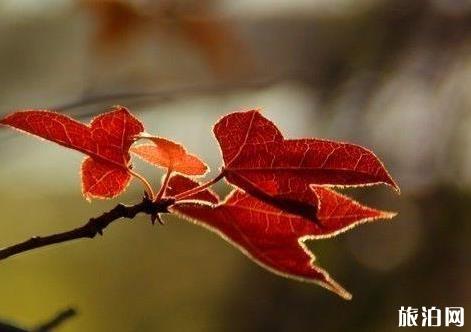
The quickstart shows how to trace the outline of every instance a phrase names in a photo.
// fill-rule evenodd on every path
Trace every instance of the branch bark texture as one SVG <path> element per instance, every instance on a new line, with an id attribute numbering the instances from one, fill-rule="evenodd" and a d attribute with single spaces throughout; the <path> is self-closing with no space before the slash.
<path id="1" fill-rule="evenodd" d="M 0 249 L 0 260 L 3 260 L 14 255 L 42 247 L 65 242 L 82 238 L 93 238 L 98 234 L 102 235 L 104 230 L 109 224 L 122 218 L 133 219 L 138 213 L 144 213 L 154 217 L 160 213 L 168 213 L 168 207 L 174 203 L 174 199 L 162 199 L 157 202 L 154 202 L 146 196 L 140 203 L 134 205 L 128 206 L 120 203 L 110 210 L 97 217 L 89 219 L 88 222 L 80 227 L 67 231 L 46 236 L 35 236 L 23 242 L 7 247 Z"/>

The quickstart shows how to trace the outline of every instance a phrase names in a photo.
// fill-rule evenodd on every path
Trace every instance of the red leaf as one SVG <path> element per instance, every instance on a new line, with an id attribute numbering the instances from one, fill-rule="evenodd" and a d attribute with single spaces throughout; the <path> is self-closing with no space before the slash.
<path id="1" fill-rule="evenodd" d="M 377 210 L 363 205 L 344 195 L 342 195 L 330 189 L 317 186 L 311 186 L 311 190 L 315 193 L 316 199 L 317 211 L 316 216 L 319 226 L 326 235 L 330 237 L 347 230 L 359 224 L 379 219 L 390 219 L 394 217 L 396 213 Z"/>
<path id="2" fill-rule="evenodd" d="M 181 145 L 172 141 L 163 138 L 153 137 L 148 137 L 153 141 L 153 145 L 145 144 L 131 148 L 132 152 L 142 159 L 154 165 L 161 167 L 187 175 L 204 175 L 208 169 L 205 163 L 204 163 L 197 157 L 191 154 L 187 153 L 186 149 Z"/>
<path id="3" fill-rule="evenodd" d="M 226 178 L 229 182 L 243 189 L 260 198 L 265 194 L 278 199 L 288 198 L 300 201 L 306 201 L 306 196 L 310 195 L 309 184 L 329 186 L 353 186 L 370 185 L 382 183 L 389 185 L 399 191 L 399 189 L 378 158 L 370 151 L 364 148 L 353 144 L 315 139 L 300 139 L 290 140 L 284 139 L 281 133 L 273 123 L 265 118 L 256 110 L 233 113 L 222 118 L 214 127 L 214 133 L 219 142 L 222 152 L 225 165 L 224 170 Z"/>
<path id="4" fill-rule="evenodd" d="M 261 266 L 277 274 L 299 280 L 317 283 L 341 296 L 346 299 L 350 299 L 351 295 L 332 279 L 327 272 L 313 264 L 314 256 L 305 245 L 303 241 L 331 237 L 362 223 L 381 218 L 391 218 L 395 215 L 363 206 L 347 197 L 325 188 L 313 187 L 313 192 L 316 196 L 316 202 L 319 207 L 316 215 L 312 215 L 310 219 L 295 214 L 291 214 L 238 190 L 233 191 L 224 202 L 212 206 L 198 202 L 180 202 L 171 207 L 172 211 L 185 217 L 215 232 L 228 241 Z M 197 187 L 196 183 L 182 177 L 173 177 L 170 182 L 169 194 L 173 195 Z M 191 198 L 215 204 L 217 197 L 203 192 Z"/>
<path id="5" fill-rule="evenodd" d="M 109 198 L 114 197 L 125 189 L 130 179 L 127 169 L 130 160 L 129 149 L 134 141 L 134 137 L 144 130 L 142 124 L 123 107 L 117 105 L 112 111 L 100 115 L 92 120 L 89 126 L 81 123 L 67 116 L 55 112 L 44 110 L 28 110 L 16 112 L 4 118 L 0 123 L 54 142 L 66 147 L 77 150 L 86 154 L 93 159 L 85 159 L 82 167 L 82 178 L 83 192 L 86 197 Z M 111 187 L 105 189 L 107 185 Z"/>
<path id="6" fill-rule="evenodd" d="M 117 167 L 110 163 L 97 160 L 87 157 L 83 162 L 81 167 L 82 181 L 82 192 L 85 197 L 111 198 L 116 196 L 125 190 L 131 180 L 131 176 L 127 169 L 121 167 Z"/>

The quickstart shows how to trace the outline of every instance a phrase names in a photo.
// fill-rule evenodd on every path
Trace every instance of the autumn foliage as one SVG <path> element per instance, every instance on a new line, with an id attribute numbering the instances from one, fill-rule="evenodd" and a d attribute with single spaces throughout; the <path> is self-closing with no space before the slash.
<path id="1" fill-rule="evenodd" d="M 14 113 L 3 119 L 1 123 L 54 142 L 66 147 L 79 151 L 87 155 L 82 164 L 81 168 L 83 193 L 86 198 L 112 198 L 124 191 L 132 176 L 128 171 L 131 167 L 129 149 L 135 140 L 135 136 L 144 131 L 143 125 L 123 107 L 115 107 L 111 112 L 105 113 L 97 117 L 88 126 L 63 115 L 54 112 L 42 110 L 27 110 Z"/>
<path id="2" fill-rule="evenodd" d="M 4 118 L 1 123 L 86 154 L 81 168 L 82 190 L 85 198 L 113 198 L 124 191 L 134 176 L 144 184 L 147 197 L 156 202 L 170 198 L 172 203 L 167 211 L 179 215 L 218 234 L 260 265 L 276 274 L 319 284 L 348 300 L 352 296 L 329 276 L 327 272 L 314 264 L 314 256 L 305 245 L 305 241 L 331 237 L 348 230 L 357 225 L 378 219 L 390 219 L 396 214 L 367 207 L 337 192 L 332 188 L 384 184 L 399 192 L 399 188 L 378 158 L 369 150 L 353 144 L 316 139 L 285 139 L 277 127 L 257 110 L 229 114 L 218 121 L 213 129 L 221 149 L 223 162 L 219 175 L 203 184 L 193 179 L 208 172 L 206 164 L 178 143 L 146 133 L 143 124 L 124 107 L 117 106 L 94 119 L 88 126 L 61 114 L 44 110 L 27 110 L 16 112 Z M 166 169 L 166 175 L 158 192 L 154 191 L 145 178 L 133 170 L 130 153 L 157 167 Z M 226 198 L 222 199 L 209 187 L 223 178 L 234 188 Z M 147 142 L 133 145 L 139 139 Z"/>

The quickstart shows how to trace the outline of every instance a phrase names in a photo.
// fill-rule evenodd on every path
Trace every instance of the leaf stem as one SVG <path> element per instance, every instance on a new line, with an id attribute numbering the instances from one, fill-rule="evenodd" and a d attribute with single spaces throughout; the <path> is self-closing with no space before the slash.
<path id="1" fill-rule="evenodd" d="M 151 185 L 150 184 L 145 177 L 138 173 L 130 169 L 128 169 L 129 173 L 141 181 L 144 186 L 146 192 L 151 200 L 154 200 L 155 195 Z"/>
<path id="2" fill-rule="evenodd" d="M 170 178 L 171 175 L 173 171 L 171 168 L 168 168 L 163 182 L 154 200 L 155 201 L 159 201 L 163 196 L 167 188 Z"/>
<path id="3" fill-rule="evenodd" d="M 224 171 L 221 171 L 221 173 L 213 179 L 199 186 L 194 188 L 178 194 L 174 197 L 176 201 L 185 199 L 186 198 L 202 191 L 216 183 L 220 180 L 225 176 Z"/>

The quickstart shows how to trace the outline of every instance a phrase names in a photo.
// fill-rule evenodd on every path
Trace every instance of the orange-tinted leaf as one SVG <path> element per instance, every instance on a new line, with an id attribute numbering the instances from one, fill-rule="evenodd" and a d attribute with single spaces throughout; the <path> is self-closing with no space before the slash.
<path id="1" fill-rule="evenodd" d="M 154 165 L 172 170 L 187 175 L 204 175 L 207 170 L 207 166 L 197 157 L 188 153 L 182 145 L 163 138 L 154 137 L 150 137 L 154 144 L 144 144 L 131 148 L 131 151 L 144 160 Z"/>
<path id="2" fill-rule="evenodd" d="M 277 274 L 300 280 L 317 283 L 348 300 L 352 296 L 333 280 L 325 271 L 314 264 L 314 256 L 305 245 L 304 241 L 329 237 L 345 231 L 361 223 L 381 218 L 391 218 L 394 214 L 380 211 L 363 206 L 347 197 L 325 188 L 313 187 L 319 208 L 317 212 L 309 218 L 289 213 L 238 190 L 233 191 L 224 202 L 214 205 L 202 204 L 198 202 L 180 202 L 174 205 L 171 210 L 217 233 L 263 267 Z M 193 188 L 198 184 L 188 179 L 173 177 L 170 182 L 169 194 L 174 195 Z M 197 200 L 215 203 L 216 196 L 211 196 L 207 193 L 198 193 L 199 197 L 191 197 Z"/>
<path id="3" fill-rule="evenodd" d="M 122 174 L 116 177 L 115 181 L 127 181 L 115 185 L 108 190 L 100 189 L 99 193 L 86 191 L 90 187 L 97 188 L 91 185 L 101 176 L 97 173 L 95 178 L 86 178 L 92 174 L 88 172 L 82 173 L 82 183 L 86 197 L 113 197 L 121 192 L 116 189 L 120 188 L 124 190 L 130 178 L 121 175 L 127 171 L 130 158 L 129 149 L 134 140 L 136 135 L 140 134 L 144 129 L 141 123 L 123 107 L 117 106 L 111 111 L 100 115 L 92 120 L 91 124 L 88 126 L 69 117 L 55 112 L 44 110 L 26 110 L 13 113 L 4 118 L 0 123 L 54 142 L 68 148 L 74 149 L 86 154 L 95 160 L 97 167 L 90 167 L 91 163 L 85 160 L 82 169 L 117 169 L 108 175 L 106 171 L 102 175 L 107 174 L 107 179 L 112 174 Z M 101 186 L 112 181 L 101 182 Z M 107 191 L 109 195 L 104 195 Z"/>

